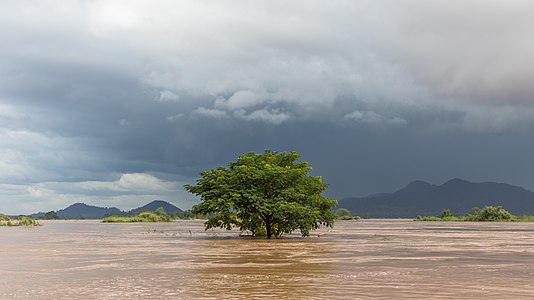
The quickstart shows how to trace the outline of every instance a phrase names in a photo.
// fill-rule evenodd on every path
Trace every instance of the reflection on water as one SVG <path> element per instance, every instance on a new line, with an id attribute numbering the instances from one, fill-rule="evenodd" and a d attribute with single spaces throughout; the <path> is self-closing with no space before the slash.
<path id="1" fill-rule="evenodd" d="M 417 297 L 443 299 L 534 299 L 534 224 L 527 223 L 429 223 L 395 220 L 339 221 L 333 231 L 324 230 L 309 238 L 301 239 L 296 235 L 276 240 L 237 237 L 238 232 L 221 230 L 204 232 L 201 221 L 183 221 L 166 224 L 103 224 L 96 221 L 49 221 L 36 228 L 0 228 L 0 299 L 113 299 L 117 298 L 150 299 L 210 299 L 233 298 L 243 299 L 258 298 L 291 299 L 357 298 L 410 299 Z"/>
<path id="2" fill-rule="evenodd" d="M 199 290 L 192 290 L 191 294 L 197 298 L 203 297 L 216 298 L 220 295 L 231 295 L 245 299 L 251 295 L 259 297 L 293 298 L 297 297 L 305 299 L 327 295 L 327 293 L 318 282 L 317 278 L 332 273 L 335 267 L 331 259 L 334 249 L 329 249 L 330 245 L 317 239 L 307 239 L 298 241 L 294 239 L 279 240 L 251 239 L 236 239 L 223 242 L 215 240 L 206 240 L 198 243 L 199 253 L 192 262 L 202 266 L 194 271 L 192 276 L 206 288 Z"/>

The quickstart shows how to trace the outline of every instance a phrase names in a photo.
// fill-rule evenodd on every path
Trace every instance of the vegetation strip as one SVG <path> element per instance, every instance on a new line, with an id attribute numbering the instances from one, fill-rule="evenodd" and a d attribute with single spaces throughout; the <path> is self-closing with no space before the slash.
<path id="1" fill-rule="evenodd" d="M 414 221 L 468 221 L 491 222 L 534 222 L 534 216 L 515 216 L 500 206 L 486 206 L 482 208 L 474 207 L 467 215 L 454 216 L 449 208 L 442 212 L 440 216 L 418 216 Z"/>
<path id="2" fill-rule="evenodd" d="M 107 217 L 102 220 L 103 223 L 124 223 L 147 222 L 171 222 L 172 218 L 165 212 L 163 208 L 159 207 L 155 212 L 147 211 L 143 211 L 138 214 L 134 216 L 123 216 L 115 215 Z"/>
<path id="3" fill-rule="evenodd" d="M 20 216 L 16 219 L 12 219 L 4 214 L 0 214 L 0 226 L 11 226 L 9 227 L 16 226 L 40 226 L 41 224 L 32 218 L 28 216 Z"/>

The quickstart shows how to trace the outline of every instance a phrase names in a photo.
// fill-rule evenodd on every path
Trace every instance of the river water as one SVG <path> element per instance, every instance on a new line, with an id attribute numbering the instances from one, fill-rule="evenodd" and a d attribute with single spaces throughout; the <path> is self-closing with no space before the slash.
<path id="1" fill-rule="evenodd" d="M 0 299 L 255 299 L 259 298 L 290 299 L 534 299 L 534 223 L 415 222 L 407 220 L 360 220 L 356 221 L 338 221 L 333 230 L 319 230 L 307 239 L 294 235 L 280 239 L 246 238 L 238 237 L 239 232 L 222 230 L 203 231 L 202 221 L 179 221 L 171 223 L 145 224 L 103 224 L 96 221 L 44 221 L 44 226 L 33 228 L 12 228 L 0 227 Z"/>

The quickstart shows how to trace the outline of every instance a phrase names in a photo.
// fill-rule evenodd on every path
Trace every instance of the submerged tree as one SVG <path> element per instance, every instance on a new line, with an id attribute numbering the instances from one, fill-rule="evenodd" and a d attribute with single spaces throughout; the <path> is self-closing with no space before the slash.
<path id="1" fill-rule="evenodd" d="M 321 195 L 327 187 L 320 176 L 312 176 L 308 174 L 311 169 L 306 161 L 299 160 L 300 156 L 297 152 L 279 152 L 268 150 L 260 154 L 251 152 L 238 157 L 236 162 L 230 162 L 227 167 L 220 167 L 200 173 L 201 178 L 197 179 L 196 185 L 184 185 L 186 190 L 201 197 L 201 203 L 193 207 L 193 213 L 207 215 L 208 219 L 205 224 L 206 229 L 217 227 L 230 229 L 234 226 L 244 230 L 249 230 L 254 235 L 265 234 L 268 238 L 299 230 L 303 236 L 309 236 L 310 230 L 316 229 L 323 225 L 332 227 L 335 217 L 332 208 L 338 202 Z"/>

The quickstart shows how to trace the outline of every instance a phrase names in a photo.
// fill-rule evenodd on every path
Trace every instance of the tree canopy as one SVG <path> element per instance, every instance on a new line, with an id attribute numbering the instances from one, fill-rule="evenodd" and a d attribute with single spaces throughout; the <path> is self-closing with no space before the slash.
<path id="1" fill-rule="evenodd" d="M 312 176 L 308 174 L 311 170 L 307 162 L 299 159 L 300 155 L 296 152 L 278 152 L 269 150 L 259 154 L 252 152 L 239 156 L 235 162 L 228 163 L 228 167 L 218 167 L 209 171 L 202 171 L 194 186 L 187 184 L 183 187 L 188 191 L 201 197 L 201 203 L 193 207 L 193 213 L 206 215 L 208 219 L 205 224 L 206 229 L 218 227 L 230 229 L 235 226 L 242 230 L 251 231 L 253 235 L 280 236 L 300 229 L 302 236 L 309 236 L 310 230 L 317 229 L 322 225 L 332 227 L 335 217 L 332 208 L 338 202 L 322 195 L 328 185 L 322 181 L 321 176 Z"/>

